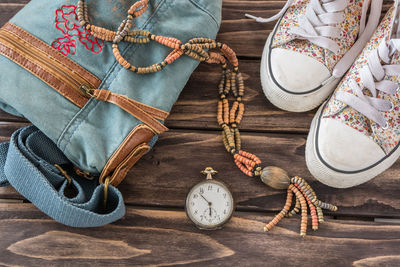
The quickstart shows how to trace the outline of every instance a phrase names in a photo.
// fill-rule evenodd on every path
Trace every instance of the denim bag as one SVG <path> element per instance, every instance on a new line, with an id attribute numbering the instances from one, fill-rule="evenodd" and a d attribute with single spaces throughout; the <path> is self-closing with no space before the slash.
<path id="1" fill-rule="evenodd" d="M 76 0 L 33 0 L 0 29 L 0 103 L 2 110 L 27 119 L 34 125 L 16 131 L 9 142 L 0 145 L 0 184 L 5 186 L 10 184 L 36 206 L 51 217 L 64 224 L 77 227 L 101 226 L 121 218 L 125 212 L 122 196 L 116 187 L 124 178 L 129 169 L 156 143 L 157 135 L 168 129 L 162 124 L 191 74 L 200 62 L 195 58 L 201 56 L 201 51 L 188 52 L 188 56 L 181 57 L 178 50 L 173 50 L 175 39 L 151 37 L 159 42 L 149 42 L 147 32 L 159 36 L 171 36 L 180 40 L 184 43 L 196 37 L 215 39 L 221 20 L 221 0 L 94 1 L 80 2 Z M 175 64 L 152 64 L 165 58 Z M 128 36 L 129 31 L 136 30 L 137 36 Z M 82 19 L 96 25 L 90 28 Z M 117 47 L 112 41 L 119 38 Z M 151 67 L 133 67 L 128 64 Z M 128 11 L 132 16 L 125 19 Z M 140 75 L 135 72 L 148 74 Z"/>

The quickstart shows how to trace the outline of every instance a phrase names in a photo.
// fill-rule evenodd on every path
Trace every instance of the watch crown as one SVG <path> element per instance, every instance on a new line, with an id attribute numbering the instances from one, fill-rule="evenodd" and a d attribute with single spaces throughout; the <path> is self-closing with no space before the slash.
<path id="1" fill-rule="evenodd" d="M 211 167 L 207 167 L 207 168 L 204 169 L 206 170 L 201 171 L 202 174 L 207 175 L 206 179 L 212 179 L 212 175 L 214 175 L 218 173 L 218 172 Z"/>

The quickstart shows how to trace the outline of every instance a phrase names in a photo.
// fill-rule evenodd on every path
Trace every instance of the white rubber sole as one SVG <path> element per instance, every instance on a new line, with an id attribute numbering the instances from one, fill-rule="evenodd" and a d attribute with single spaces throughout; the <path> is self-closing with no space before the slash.
<path id="1" fill-rule="evenodd" d="M 273 80 L 270 76 L 269 64 L 268 63 L 269 49 L 272 37 L 274 30 L 269 36 L 267 40 L 263 51 L 261 63 L 260 72 L 261 82 L 264 93 L 269 101 L 274 105 L 279 108 L 285 110 L 293 112 L 302 112 L 311 110 L 317 107 L 325 100 L 326 100 L 336 87 L 341 80 L 332 78 L 332 80 L 326 84 L 315 90 L 310 93 L 302 94 L 295 94 L 282 90 Z"/>
<path id="2" fill-rule="evenodd" d="M 309 170 L 314 177 L 319 181 L 329 186 L 337 188 L 347 188 L 359 185 L 368 181 L 385 171 L 396 162 L 400 155 L 400 149 L 398 147 L 389 155 L 383 159 L 378 159 L 376 163 L 369 168 L 363 170 L 351 172 L 352 173 L 336 170 L 333 168 L 336 166 L 329 166 L 321 159 L 316 150 L 316 131 L 320 115 L 324 106 L 322 105 L 315 116 L 312 122 L 306 145 L 306 163 Z"/>

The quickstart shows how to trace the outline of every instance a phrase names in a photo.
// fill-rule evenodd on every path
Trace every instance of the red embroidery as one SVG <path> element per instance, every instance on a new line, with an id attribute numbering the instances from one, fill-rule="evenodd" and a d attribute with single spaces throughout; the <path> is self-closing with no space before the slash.
<path id="1" fill-rule="evenodd" d="M 52 42 L 51 46 L 58 50 L 60 52 L 65 55 L 69 54 L 74 55 L 77 49 L 76 46 L 77 40 L 84 45 L 86 49 L 95 53 L 100 53 L 104 45 L 104 41 L 96 38 L 92 36 L 90 32 L 80 25 L 76 12 L 76 6 L 72 5 L 63 5 L 61 8 L 56 10 L 55 15 L 55 26 L 58 30 L 62 32 L 63 36 L 59 38 Z"/>
<path id="2" fill-rule="evenodd" d="M 64 36 L 66 37 L 59 38 L 52 43 L 52 46 L 61 52 L 62 54 L 67 55 L 69 54 L 74 55 L 76 52 L 76 42 L 75 40 L 71 40 L 69 36 Z"/>

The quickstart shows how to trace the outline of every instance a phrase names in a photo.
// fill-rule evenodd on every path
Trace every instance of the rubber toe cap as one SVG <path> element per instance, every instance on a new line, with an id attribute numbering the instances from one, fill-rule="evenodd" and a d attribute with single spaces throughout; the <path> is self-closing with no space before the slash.
<path id="1" fill-rule="evenodd" d="M 330 167 L 342 172 L 357 172 L 372 166 L 380 160 L 385 157 L 385 154 L 379 145 L 374 142 L 371 138 L 351 127 L 337 120 L 330 118 L 322 118 L 320 126 L 317 135 L 318 135 L 317 150 L 322 158 Z"/>
<path id="2" fill-rule="evenodd" d="M 331 76 L 330 72 L 326 66 L 320 62 L 310 57 L 294 51 L 278 48 L 274 48 L 271 52 L 270 65 L 273 79 L 275 83 L 286 91 L 298 94 L 307 93 L 321 86 L 321 84 Z"/>

